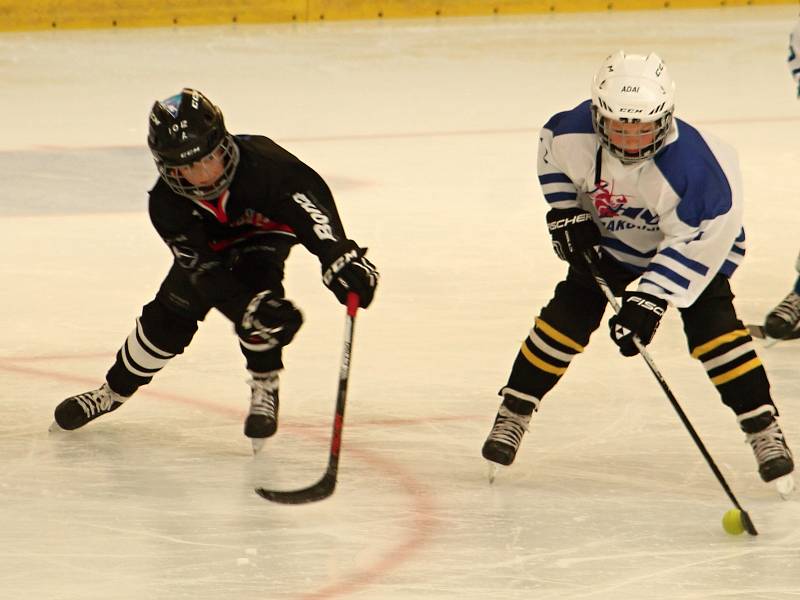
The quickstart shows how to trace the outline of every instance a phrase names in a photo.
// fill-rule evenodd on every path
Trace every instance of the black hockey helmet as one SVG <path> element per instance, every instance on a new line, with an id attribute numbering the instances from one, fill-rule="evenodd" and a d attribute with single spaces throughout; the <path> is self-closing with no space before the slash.
<path id="1" fill-rule="evenodd" d="M 161 176 L 173 191 L 188 198 L 208 200 L 218 197 L 230 184 L 239 159 L 239 151 L 232 137 L 226 130 L 222 112 L 201 93 L 195 89 L 184 88 L 180 93 L 154 103 L 149 116 L 149 126 L 148 145 L 153 155 Z M 224 162 L 224 171 L 220 178 L 209 186 L 195 186 L 178 174 L 178 167 L 187 166 L 201 160 L 215 152 L 219 152 Z"/>

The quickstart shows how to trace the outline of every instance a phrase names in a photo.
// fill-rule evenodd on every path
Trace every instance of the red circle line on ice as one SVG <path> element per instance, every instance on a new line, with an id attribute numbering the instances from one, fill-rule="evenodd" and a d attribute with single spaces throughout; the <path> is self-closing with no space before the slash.
<path id="1" fill-rule="evenodd" d="M 385 478 L 395 481 L 410 500 L 411 507 L 410 511 L 412 524 L 408 532 L 367 565 L 330 582 L 315 590 L 299 593 L 296 600 L 330 600 L 361 591 L 410 560 L 415 555 L 431 540 L 435 526 L 435 506 L 429 490 L 400 466 L 377 455 L 354 448 L 348 448 L 347 453 L 355 459 L 366 463 Z M 0 359 L 0 370 L 27 376 L 92 385 L 97 383 L 96 378 L 85 377 L 61 373 L 48 369 L 34 367 L 29 364 L 42 361 L 65 360 L 100 357 L 107 357 L 108 353 L 98 354 L 4 357 Z M 173 394 L 142 390 L 141 394 L 173 402 L 184 404 L 227 415 L 235 414 L 240 417 L 241 411 L 221 406 L 212 402 L 188 398 Z M 327 444 L 327 439 L 302 427 L 292 427 L 298 433 Z M 398 419 L 397 424 L 422 423 L 422 419 L 406 420 Z M 448 416 L 443 420 L 454 420 Z M 382 423 L 387 424 L 385 418 Z"/>

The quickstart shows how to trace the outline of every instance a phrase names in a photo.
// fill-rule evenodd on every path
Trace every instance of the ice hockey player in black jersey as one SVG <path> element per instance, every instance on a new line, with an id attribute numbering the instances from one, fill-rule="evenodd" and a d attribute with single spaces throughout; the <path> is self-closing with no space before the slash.
<path id="1" fill-rule="evenodd" d="M 215 307 L 233 323 L 250 376 L 250 406 L 243 433 L 252 440 L 255 452 L 276 432 L 279 406 L 279 372 L 283 369 L 282 348 L 291 342 L 302 323 L 302 314 L 283 293 L 284 264 L 292 246 L 298 242 L 320 259 L 323 282 L 344 305 L 349 291 L 357 293 L 363 309 L 371 304 L 379 276 L 373 264 L 365 257 L 366 250 L 347 238 L 329 187 L 315 171 L 267 137 L 252 135 L 232 135 L 226 130 L 222 112 L 200 92 L 189 88 L 153 106 L 149 116 L 148 144 L 161 177 L 148 195 L 151 222 L 174 256 L 174 261 L 153 300 L 144 306 L 134 328 L 118 352 L 102 387 L 66 399 L 56 407 L 53 429 L 74 430 L 102 415 L 117 409 L 188 345 L 209 310 Z"/>

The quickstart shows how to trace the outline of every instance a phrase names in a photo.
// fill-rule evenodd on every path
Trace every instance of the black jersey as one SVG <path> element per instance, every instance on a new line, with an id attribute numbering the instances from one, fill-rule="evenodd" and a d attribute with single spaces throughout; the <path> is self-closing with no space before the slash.
<path id="1" fill-rule="evenodd" d="M 161 178 L 150 192 L 149 213 L 154 227 L 173 252 L 177 263 L 187 270 L 191 280 L 201 294 L 231 319 L 237 319 L 239 310 L 252 293 L 223 265 L 226 249 L 261 235 L 278 235 L 295 239 L 317 256 L 324 256 L 333 245 L 347 239 L 331 192 L 321 176 L 296 157 L 266 137 L 260 136 L 238 135 L 233 138 L 240 151 L 240 160 L 229 188 L 217 200 L 207 201 L 190 199 L 174 193 Z"/>

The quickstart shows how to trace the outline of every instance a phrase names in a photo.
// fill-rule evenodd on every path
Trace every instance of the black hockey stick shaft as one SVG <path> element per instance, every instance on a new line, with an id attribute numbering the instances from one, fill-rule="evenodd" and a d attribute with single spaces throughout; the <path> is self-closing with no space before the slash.
<path id="1" fill-rule="evenodd" d="M 638 338 L 634 335 L 633 342 L 645 361 L 673 407 L 723 489 L 735 507 L 741 512 L 743 525 L 747 532 L 752 535 L 757 535 L 757 531 L 748 514 L 741 506 L 721 472 L 691 423 L 647 350 Z M 593 277 L 615 312 L 619 312 L 620 306 L 610 287 L 600 273 L 595 260 L 595 252 L 587 251 L 584 256 Z"/>
<path id="2" fill-rule="evenodd" d="M 360 300 L 357 294 L 350 292 L 347 298 L 347 309 L 343 348 L 341 361 L 336 404 L 329 455 L 328 465 L 326 471 L 320 480 L 307 488 L 291 491 L 268 490 L 263 488 L 255 488 L 256 493 L 267 500 L 284 504 L 302 504 L 322 500 L 332 495 L 337 483 L 338 467 L 341 445 L 349 375 L 355 319 Z"/>

